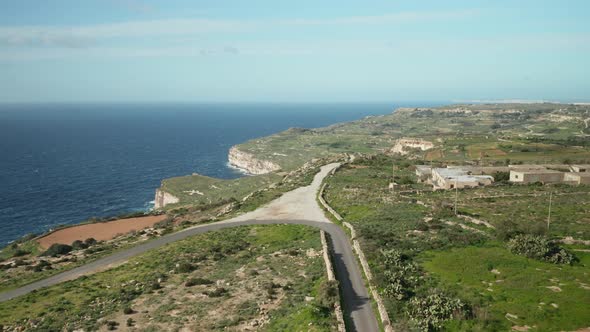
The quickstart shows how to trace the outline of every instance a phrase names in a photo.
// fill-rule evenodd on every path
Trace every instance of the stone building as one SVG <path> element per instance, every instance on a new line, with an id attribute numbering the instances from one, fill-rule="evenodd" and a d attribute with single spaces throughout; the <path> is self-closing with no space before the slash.
<path id="1" fill-rule="evenodd" d="M 491 176 L 487 175 L 471 175 L 468 170 L 448 168 L 434 168 L 432 171 L 432 177 L 431 179 L 434 189 L 452 189 L 471 188 L 480 186 L 491 185 L 495 179 Z"/>
<path id="2" fill-rule="evenodd" d="M 510 171 L 510 182 L 526 184 L 531 183 L 539 182 L 544 184 L 549 183 L 558 183 L 563 182 L 564 177 L 564 173 L 559 171 L 544 169 L 538 169 L 533 170 L 525 169 L 514 169 Z"/>

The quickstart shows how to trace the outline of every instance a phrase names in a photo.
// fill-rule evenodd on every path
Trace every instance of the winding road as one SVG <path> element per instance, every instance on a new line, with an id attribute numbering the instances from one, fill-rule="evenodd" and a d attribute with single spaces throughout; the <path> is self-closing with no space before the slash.
<path id="1" fill-rule="evenodd" d="M 323 180 L 331 170 L 339 164 L 330 164 L 322 167 L 320 171 L 314 178 L 311 185 L 299 188 L 284 194 L 279 198 L 256 210 L 234 218 L 210 224 L 200 225 L 160 237 L 134 247 L 120 251 L 87 264 L 42 280 L 0 294 L 0 303 L 42 288 L 50 286 L 85 275 L 99 272 L 124 263 L 130 258 L 173 242 L 181 240 L 194 235 L 236 226 L 274 224 L 298 224 L 316 227 L 325 231 L 330 235 L 333 251 L 334 264 L 336 276 L 340 283 L 344 314 L 348 331 L 371 332 L 380 330 L 372 309 L 368 293 L 348 237 L 344 231 L 325 217 L 323 212 L 316 202 L 316 196 Z"/>

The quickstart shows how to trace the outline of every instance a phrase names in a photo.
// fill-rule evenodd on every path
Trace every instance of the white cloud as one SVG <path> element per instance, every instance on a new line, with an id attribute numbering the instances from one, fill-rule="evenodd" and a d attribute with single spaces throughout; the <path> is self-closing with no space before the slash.
<path id="1" fill-rule="evenodd" d="M 477 15 L 480 12 L 477 10 L 461 10 L 457 11 L 420 12 L 404 12 L 379 15 L 341 17 L 337 18 L 319 19 L 295 19 L 278 21 L 282 24 L 291 25 L 337 25 L 370 24 L 386 24 L 403 23 L 421 21 L 443 20 L 458 19 L 470 17 Z"/>
<path id="2" fill-rule="evenodd" d="M 167 19 L 151 20 L 66 27 L 46 26 L 18 26 L 14 27 L 0 26 L 0 46 L 23 47 L 54 47 L 73 48 L 88 47 L 96 44 L 100 41 L 116 38 L 162 37 L 180 36 L 184 37 L 218 33 L 240 33 L 260 29 L 272 29 L 284 27 L 308 25 L 313 26 L 340 25 L 395 24 L 417 21 L 423 21 L 457 19 L 474 15 L 478 11 L 468 10 L 469 11 L 415 12 L 405 12 L 371 16 L 354 16 L 318 19 L 247 20 L 205 19 Z"/>

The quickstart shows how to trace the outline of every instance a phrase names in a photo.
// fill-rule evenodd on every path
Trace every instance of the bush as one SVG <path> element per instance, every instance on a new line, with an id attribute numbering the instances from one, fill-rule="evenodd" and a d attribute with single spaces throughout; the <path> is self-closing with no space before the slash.
<path id="1" fill-rule="evenodd" d="M 384 294 L 388 297 L 401 300 L 408 298 L 417 284 L 419 279 L 418 276 L 418 269 L 415 263 L 410 260 L 408 256 L 402 254 L 399 250 L 394 249 L 382 250 L 383 259 L 385 266 L 384 276 L 386 281 L 386 285 L 384 289 Z"/>
<path id="2" fill-rule="evenodd" d="M 20 249 L 17 249 L 13 252 L 12 257 L 19 257 L 27 255 L 31 253 L 32 252 L 28 251 L 18 248 Z"/>
<path id="3" fill-rule="evenodd" d="M 85 243 L 79 240 L 77 240 L 73 242 L 71 246 L 72 246 L 73 250 L 79 250 L 88 248 L 88 245 Z"/>
<path id="4" fill-rule="evenodd" d="M 129 315 L 134 313 L 134 310 L 133 309 L 129 307 L 125 307 L 123 310 L 123 312 L 125 315 Z"/>
<path id="5" fill-rule="evenodd" d="M 338 301 L 339 291 L 338 285 L 338 281 L 334 280 L 329 280 L 331 281 L 326 281 L 321 283 L 318 290 L 318 295 L 317 302 L 322 306 L 328 308 L 333 308 Z"/>
<path id="6" fill-rule="evenodd" d="M 181 262 L 183 263 L 178 263 L 176 266 L 176 271 L 179 273 L 188 273 L 194 270 L 194 266 L 192 264 L 185 262 Z"/>
<path id="7" fill-rule="evenodd" d="M 457 315 L 467 308 L 465 304 L 461 300 L 451 298 L 439 293 L 434 293 L 425 297 L 411 299 L 409 305 L 407 313 L 412 320 L 417 323 L 420 328 L 424 331 L 430 331 L 442 328 L 445 321 L 450 319 L 455 315 Z"/>
<path id="8" fill-rule="evenodd" d="M 61 244 L 55 243 L 57 244 L 52 244 L 46 251 L 41 254 L 41 256 L 48 256 L 55 257 L 66 254 L 72 251 L 73 250 L 72 246 Z"/>
<path id="9" fill-rule="evenodd" d="M 494 181 L 498 183 L 508 183 L 510 178 L 510 173 L 508 172 L 503 172 L 499 171 L 501 172 L 495 172 L 493 175 Z"/>
<path id="10" fill-rule="evenodd" d="M 92 246 L 98 243 L 97 242 L 94 238 L 88 238 L 83 242 L 88 246 Z"/>
<path id="11" fill-rule="evenodd" d="M 577 261 L 577 258 L 570 252 L 560 247 L 555 243 L 542 236 L 530 235 L 527 234 L 523 235 L 517 235 L 508 242 L 508 247 L 512 253 L 534 259 L 548 262 L 556 264 L 572 264 Z"/>
<path id="12" fill-rule="evenodd" d="M 106 322 L 107 328 L 107 330 L 116 330 L 119 325 L 119 323 L 115 321 L 108 321 Z"/>
<path id="13" fill-rule="evenodd" d="M 194 286 L 197 285 L 206 285 L 213 284 L 214 282 L 210 280 L 202 278 L 190 278 L 186 281 L 185 286 L 188 287 Z"/>
<path id="14" fill-rule="evenodd" d="M 128 318 L 126 322 L 127 327 L 133 327 L 135 323 L 135 322 L 132 318 Z"/>

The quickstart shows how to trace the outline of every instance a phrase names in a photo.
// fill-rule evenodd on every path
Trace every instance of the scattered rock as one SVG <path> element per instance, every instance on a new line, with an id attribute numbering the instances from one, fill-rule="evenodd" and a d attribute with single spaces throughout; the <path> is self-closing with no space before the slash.
<path id="1" fill-rule="evenodd" d="M 553 291 L 554 292 L 560 292 L 563 290 L 560 287 L 556 286 L 549 286 L 545 287 Z"/>

